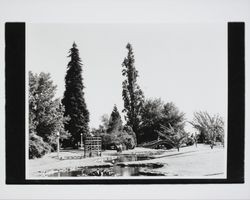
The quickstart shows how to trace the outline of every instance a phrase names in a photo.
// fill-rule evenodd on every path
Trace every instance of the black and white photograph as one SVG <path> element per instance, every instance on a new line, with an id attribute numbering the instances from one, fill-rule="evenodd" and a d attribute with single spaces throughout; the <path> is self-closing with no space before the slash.
<path id="1" fill-rule="evenodd" d="M 27 23 L 26 27 L 27 97 L 27 133 L 26 147 L 28 151 L 27 156 L 26 178 L 102 178 L 151 178 L 156 176 L 160 178 L 226 178 L 226 164 L 227 148 L 226 144 L 227 106 L 227 23 L 201 24 L 197 23 L 189 24 L 53 24 L 32 24 Z"/>
<path id="2" fill-rule="evenodd" d="M 209 1 L 205 0 L 98 0 L 11 1 L 0 0 L 0 172 L 0 199 L 245 199 L 249 199 L 250 174 L 249 117 L 249 40 L 250 2 L 246 0 Z"/>

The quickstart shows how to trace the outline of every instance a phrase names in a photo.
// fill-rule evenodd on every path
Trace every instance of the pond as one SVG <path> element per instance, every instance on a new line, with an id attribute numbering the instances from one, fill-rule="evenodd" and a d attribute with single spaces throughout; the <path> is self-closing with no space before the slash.
<path id="1" fill-rule="evenodd" d="M 63 172 L 57 172 L 53 174 L 52 174 L 48 176 L 57 177 L 74 177 L 95 176 L 159 176 L 163 174 L 158 174 L 150 173 L 151 170 L 156 168 L 163 167 L 159 165 L 155 165 L 149 164 L 151 165 L 133 166 L 125 166 L 119 165 L 124 162 L 136 161 L 147 160 L 152 159 L 145 155 L 120 155 L 115 159 L 114 159 L 106 161 L 107 162 L 113 163 L 114 165 L 110 167 L 83 167 L 76 170 Z"/>
<path id="2" fill-rule="evenodd" d="M 139 161 L 152 159 L 148 156 L 143 154 L 142 155 L 132 154 L 122 154 L 118 156 L 117 157 L 117 158 L 110 160 L 108 160 L 105 162 L 118 163 L 124 162 Z"/>

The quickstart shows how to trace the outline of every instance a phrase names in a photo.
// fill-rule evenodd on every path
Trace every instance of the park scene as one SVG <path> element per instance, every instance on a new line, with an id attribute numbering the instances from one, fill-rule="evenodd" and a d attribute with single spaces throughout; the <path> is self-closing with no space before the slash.
<path id="1" fill-rule="evenodd" d="M 160 90 L 160 96 L 150 96 L 145 83 L 151 84 L 146 78 L 143 83 L 147 68 L 137 68 L 137 51 L 140 56 L 140 51 L 135 49 L 132 42 L 128 42 L 121 46 L 123 55 L 116 67 L 119 73 L 114 72 L 110 74 L 97 85 L 99 77 L 107 75 L 101 69 L 93 71 L 91 78 L 91 83 L 97 84 L 89 87 L 90 78 L 85 68 L 92 68 L 85 63 L 77 41 L 73 41 L 65 53 L 64 61 L 65 65 L 58 68 L 58 76 L 64 83 L 59 85 L 62 89 L 61 95 L 57 95 L 59 86 L 53 78 L 49 68 L 45 70 L 28 70 L 28 116 L 29 120 L 28 133 L 28 159 L 28 178 L 51 178 L 72 177 L 76 178 L 97 177 L 115 177 L 119 178 L 126 177 L 160 177 L 209 178 L 222 178 L 226 176 L 226 144 L 225 115 L 198 106 L 187 114 L 185 110 L 180 109 L 177 103 L 165 100 L 164 95 L 169 95 L 164 84 L 160 85 L 156 77 L 154 80 L 156 87 L 151 90 Z M 175 85 L 173 81 L 171 86 L 175 91 L 181 86 L 185 90 L 185 81 Z M 87 94 L 99 87 L 101 92 L 94 94 L 92 101 Z M 105 80 L 110 81 L 110 93 L 105 92 Z M 188 95 L 179 93 L 182 102 L 188 102 Z M 92 121 L 94 114 L 98 119 L 94 126 Z M 181 77 L 174 78 L 166 75 L 166 79 L 177 80 Z M 100 114 L 99 105 L 101 109 L 109 112 Z M 112 87 L 119 92 L 112 94 Z M 106 99 L 110 100 L 106 104 L 101 105 Z M 197 99 L 203 96 L 197 92 Z M 200 104 L 214 104 L 208 101 Z M 103 56 L 114 56 L 108 53 Z M 202 88 L 209 92 L 209 88 Z M 120 83 L 115 77 L 119 77 Z M 213 100 L 217 98 L 215 93 Z"/>

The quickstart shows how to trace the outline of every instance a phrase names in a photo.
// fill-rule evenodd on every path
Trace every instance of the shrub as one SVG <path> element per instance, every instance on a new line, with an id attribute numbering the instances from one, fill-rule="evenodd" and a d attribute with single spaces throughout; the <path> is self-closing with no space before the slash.
<path id="1" fill-rule="evenodd" d="M 127 133 L 128 133 L 128 135 L 132 136 L 134 145 L 135 146 L 131 148 L 134 148 L 136 145 L 137 147 L 137 142 L 136 135 L 132 128 L 130 126 L 126 125 L 125 127 L 124 125 L 123 131 Z"/>
<path id="2" fill-rule="evenodd" d="M 51 151 L 51 148 L 49 144 L 43 141 L 42 137 L 39 136 L 34 134 L 30 134 L 29 141 L 29 159 L 38 158 L 42 157 L 42 156 Z"/>
<path id="3" fill-rule="evenodd" d="M 123 133 L 122 131 L 120 135 L 117 136 L 120 138 L 120 143 L 126 147 L 126 149 L 134 149 L 136 145 L 135 146 L 135 142 L 133 136 L 128 134 L 127 132 L 123 131 Z"/>
<path id="4" fill-rule="evenodd" d="M 102 149 L 106 150 L 107 149 L 111 149 L 118 148 L 118 146 L 122 145 L 124 149 L 131 149 L 135 148 L 136 144 L 137 144 L 136 135 L 131 126 L 126 125 L 124 126 L 123 127 L 121 117 L 117 108 L 116 105 L 115 105 L 111 114 L 110 117 L 106 116 L 102 118 L 102 125 L 100 125 L 98 129 L 93 129 L 92 132 L 94 135 L 101 136 L 102 138 Z"/>
<path id="5" fill-rule="evenodd" d="M 102 140 L 102 149 L 106 150 L 107 149 L 112 149 L 112 146 L 114 146 L 116 147 L 121 144 L 126 149 L 131 149 L 135 148 L 136 144 L 133 135 L 131 135 L 125 131 L 114 131 L 110 133 L 103 133 L 101 134 Z"/>
<path id="6" fill-rule="evenodd" d="M 174 129 L 169 123 L 170 128 L 167 127 L 163 125 L 161 125 L 161 128 L 162 130 L 158 132 L 158 133 L 160 137 L 161 138 L 166 141 L 175 148 L 179 151 L 180 147 L 183 147 L 185 143 L 187 137 L 187 133 L 181 129 L 180 128 L 176 129 Z"/>
<path id="7" fill-rule="evenodd" d="M 193 138 L 191 137 L 187 137 L 186 141 L 186 145 L 189 146 L 190 146 L 194 145 L 195 142 Z"/>
<path id="8" fill-rule="evenodd" d="M 203 134 L 205 138 L 204 139 L 206 140 L 202 141 L 210 145 L 212 150 L 215 143 L 218 138 L 223 138 L 224 136 L 224 121 L 222 117 L 217 114 L 215 115 L 211 115 L 207 112 L 205 111 L 201 111 L 199 112 L 195 112 L 194 114 L 194 118 L 192 122 L 190 122 L 196 130 L 197 129 L 200 133 L 200 137 L 202 133 Z"/>
<path id="9" fill-rule="evenodd" d="M 103 133 L 100 135 L 102 139 L 102 149 L 106 150 L 107 149 L 111 149 L 111 146 L 114 145 L 114 135 L 109 134 L 105 133 Z"/>

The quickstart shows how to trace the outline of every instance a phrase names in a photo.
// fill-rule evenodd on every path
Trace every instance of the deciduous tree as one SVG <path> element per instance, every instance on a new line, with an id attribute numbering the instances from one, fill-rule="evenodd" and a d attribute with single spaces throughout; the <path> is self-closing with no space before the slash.
<path id="1" fill-rule="evenodd" d="M 122 70 L 122 74 L 125 78 L 125 79 L 122 84 L 123 90 L 122 89 L 122 94 L 124 102 L 124 108 L 123 113 L 124 111 L 126 115 L 125 117 L 127 124 L 127 125 L 131 126 L 133 130 L 136 134 L 138 140 L 138 131 L 140 124 L 141 110 L 143 105 L 144 99 L 144 95 L 137 82 L 138 74 L 138 72 L 135 67 L 135 61 L 132 46 L 129 42 L 126 47 L 128 51 L 128 53 L 124 60 L 122 64 L 123 68 Z"/>
<path id="2" fill-rule="evenodd" d="M 164 140 L 170 145 L 175 148 L 179 151 L 180 148 L 182 144 L 186 143 L 187 136 L 187 132 L 186 134 L 185 131 L 179 128 L 173 128 L 169 123 L 169 126 L 167 127 L 163 125 L 161 125 L 161 131 L 158 131 L 160 137 Z"/>
<path id="3" fill-rule="evenodd" d="M 161 99 L 157 98 L 159 99 L 147 99 L 144 104 L 142 110 L 141 118 L 140 135 L 141 141 L 146 142 L 158 139 L 158 133 L 161 129 L 161 125 L 163 125 L 166 127 L 170 128 L 170 126 L 177 130 L 184 130 L 184 113 L 180 112 L 178 108 L 171 102 L 169 103 L 164 103 Z"/>
<path id="4" fill-rule="evenodd" d="M 31 72 L 29 72 L 29 157 L 32 158 L 36 157 L 40 157 L 46 153 L 54 150 L 57 148 L 56 143 L 57 132 L 61 133 L 59 138 L 64 139 L 70 136 L 64 129 L 64 124 L 68 122 L 68 118 L 64 116 L 64 108 L 61 104 L 59 99 L 54 98 L 56 90 L 56 85 L 54 85 L 50 77 L 50 74 L 42 73 L 38 75 Z"/>
<path id="5" fill-rule="evenodd" d="M 211 116 L 208 112 L 204 111 L 199 111 L 201 112 L 195 112 L 194 114 L 194 118 L 192 122 L 190 122 L 193 126 L 195 128 L 201 133 L 203 133 L 205 138 L 205 142 L 209 143 L 211 147 L 212 149 L 214 145 L 216 140 L 217 139 L 221 140 L 222 144 L 224 141 L 224 122 L 221 116 L 217 115 L 215 115 Z"/>

